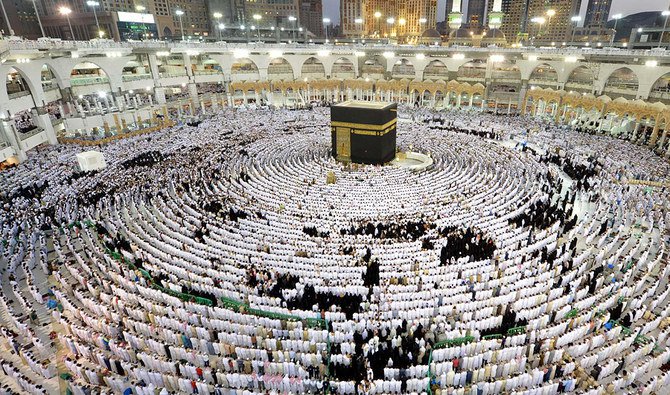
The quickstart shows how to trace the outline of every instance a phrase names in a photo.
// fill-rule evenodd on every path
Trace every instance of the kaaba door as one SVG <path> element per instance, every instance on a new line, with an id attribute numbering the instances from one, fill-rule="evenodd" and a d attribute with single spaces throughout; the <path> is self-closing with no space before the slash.
<path id="1" fill-rule="evenodd" d="M 337 127 L 336 132 L 337 159 L 338 160 L 351 161 L 351 128 Z"/>

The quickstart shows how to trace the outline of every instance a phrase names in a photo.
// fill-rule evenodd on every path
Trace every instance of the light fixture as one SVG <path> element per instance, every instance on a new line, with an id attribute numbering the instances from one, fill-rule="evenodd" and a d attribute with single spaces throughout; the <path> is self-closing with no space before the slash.
<path id="1" fill-rule="evenodd" d="M 547 16 L 552 17 L 556 15 L 556 11 L 554 9 L 550 9 L 546 12 Z"/>
<path id="2" fill-rule="evenodd" d="M 571 16 L 571 21 L 573 22 L 577 22 L 581 21 L 581 17 L 579 16 L 573 16 L 572 18 Z"/>
<path id="3" fill-rule="evenodd" d="M 289 21 L 293 22 L 297 20 L 298 19 L 294 16 L 289 16 L 288 19 Z"/>
<path id="4" fill-rule="evenodd" d="M 214 12 L 213 15 L 214 18 L 219 19 L 223 17 L 223 14 L 219 12 Z"/>
<path id="5" fill-rule="evenodd" d="M 357 24 L 361 24 L 363 23 L 363 19 L 361 18 L 357 18 L 353 21 Z"/>
<path id="6" fill-rule="evenodd" d="M 569 56 L 564 59 L 564 61 L 567 63 L 576 63 L 578 59 L 574 56 Z"/>
<path id="7" fill-rule="evenodd" d="M 425 54 L 421 53 L 417 53 L 419 54 L 416 54 L 416 59 L 421 60 L 425 59 Z"/>
<path id="8" fill-rule="evenodd" d="M 494 63 L 499 63 L 505 61 L 505 57 L 502 55 L 494 54 L 489 57 L 489 60 Z"/>
<path id="9" fill-rule="evenodd" d="M 657 67 L 658 65 L 658 61 L 654 60 L 648 60 L 645 62 L 645 66 L 650 67 Z"/>
<path id="10" fill-rule="evenodd" d="M 381 12 L 377 11 L 374 13 L 374 17 L 376 18 L 380 18 L 382 16 Z"/>
<path id="11" fill-rule="evenodd" d="M 402 26 L 406 25 L 406 19 L 404 18 L 400 18 L 398 21 L 399 25 Z"/>
<path id="12" fill-rule="evenodd" d="M 135 11 L 141 12 L 146 11 L 146 7 L 143 5 L 136 5 L 135 9 L 137 10 Z"/>
<path id="13" fill-rule="evenodd" d="M 225 28 L 225 24 L 221 23 L 218 25 L 218 27 L 220 30 L 224 30 Z"/>
<path id="14" fill-rule="evenodd" d="M 262 16 L 259 14 L 254 14 L 253 17 L 254 20 L 258 20 L 257 21 L 262 19 Z"/>
<path id="15" fill-rule="evenodd" d="M 427 19 L 425 18 L 420 18 L 419 21 L 420 24 L 424 24 L 427 23 Z"/>
<path id="16" fill-rule="evenodd" d="M 175 11 L 175 14 L 178 16 L 182 16 L 184 15 L 184 11 L 183 11 L 179 9 Z"/>
<path id="17" fill-rule="evenodd" d="M 394 24 L 395 22 L 395 18 L 391 17 L 387 18 L 386 22 L 389 24 Z"/>
<path id="18" fill-rule="evenodd" d="M 245 58 L 249 56 L 250 53 L 249 50 L 245 49 L 234 49 L 233 52 L 233 57 L 237 59 L 241 58 Z"/>

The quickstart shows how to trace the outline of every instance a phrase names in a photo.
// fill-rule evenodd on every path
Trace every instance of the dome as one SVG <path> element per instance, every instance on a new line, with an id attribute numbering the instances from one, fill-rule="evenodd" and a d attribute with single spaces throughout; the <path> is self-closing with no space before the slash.
<path id="1" fill-rule="evenodd" d="M 506 38 L 503 32 L 499 29 L 491 29 L 487 31 L 486 32 L 486 36 L 483 38 L 488 39 L 506 39 Z"/>
<path id="2" fill-rule="evenodd" d="M 450 33 L 450 38 L 453 39 L 459 38 L 462 39 L 472 39 L 472 34 L 470 33 L 475 31 L 474 30 L 464 27 L 458 28 L 460 29 L 455 30 Z"/>
<path id="3" fill-rule="evenodd" d="M 431 28 L 424 31 L 421 36 L 423 38 L 440 38 L 441 40 L 441 36 L 440 34 L 436 29 L 432 28 Z"/>

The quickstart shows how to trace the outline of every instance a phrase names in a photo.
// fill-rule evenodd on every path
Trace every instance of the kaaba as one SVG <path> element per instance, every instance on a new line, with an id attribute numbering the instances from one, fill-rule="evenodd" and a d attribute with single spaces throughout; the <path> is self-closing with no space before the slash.
<path id="1" fill-rule="evenodd" d="M 331 107 L 331 121 L 332 155 L 339 161 L 367 164 L 384 164 L 395 158 L 396 144 L 397 103 L 370 102 L 360 101 L 347 101 Z"/>

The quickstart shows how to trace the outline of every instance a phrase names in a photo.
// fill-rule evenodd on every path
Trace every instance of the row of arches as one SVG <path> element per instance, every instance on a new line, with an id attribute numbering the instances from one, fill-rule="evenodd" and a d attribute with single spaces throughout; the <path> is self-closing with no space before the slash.
<path id="1" fill-rule="evenodd" d="M 432 60 L 425 66 L 422 76 L 417 76 L 416 68 L 410 60 L 403 58 L 396 61 L 391 68 L 390 73 L 386 73 L 386 59 L 382 56 L 372 56 L 361 63 L 359 75 L 364 78 L 379 79 L 407 79 L 440 80 L 447 81 L 453 79 L 470 82 L 483 82 L 487 72 L 487 64 L 485 60 L 475 60 L 461 65 L 455 74 L 450 72 L 445 63 L 439 60 Z M 309 80 L 323 79 L 327 77 L 349 79 L 357 77 L 357 66 L 348 58 L 342 57 L 333 61 L 329 75 L 324 64 L 318 57 L 309 57 L 301 64 L 300 77 Z M 602 93 L 610 96 L 634 99 L 637 95 L 640 84 L 637 74 L 628 67 L 620 67 L 611 72 L 604 85 Z M 109 77 L 105 69 L 94 62 L 87 60 L 74 65 L 69 75 L 71 86 L 94 85 L 104 86 L 109 83 Z M 582 93 L 594 93 L 596 73 L 584 64 L 571 71 L 564 86 L 566 90 Z M 504 83 L 509 85 L 508 92 L 518 92 L 521 81 L 521 72 L 516 64 L 509 61 L 494 64 L 491 74 L 492 84 Z M 550 87 L 557 88 L 559 84 L 559 73 L 554 67 L 546 63 L 541 63 L 531 71 L 529 82 L 532 87 Z M 11 67 L 6 76 L 6 91 L 10 99 L 30 94 L 30 86 L 18 67 Z M 122 72 L 123 81 L 152 78 L 151 71 L 146 55 L 140 55 L 135 59 L 125 63 Z M 272 80 L 291 80 L 297 77 L 291 64 L 283 56 L 270 60 L 267 71 L 267 79 Z M 234 61 L 231 68 L 231 75 L 239 80 L 255 80 L 261 78 L 259 68 L 251 58 L 241 58 Z M 160 77 L 187 75 L 183 56 L 177 55 L 159 59 L 158 64 Z M 198 55 L 191 66 L 195 74 L 223 74 L 223 68 L 217 61 L 206 55 Z M 670 103 L 670 72 L 655 80 L 648 97 L 666 103 Z M 49 65 L 43 64 L 41 75 L 41 84 L 45 91 L 57 88 L 55 73 Z"/>

